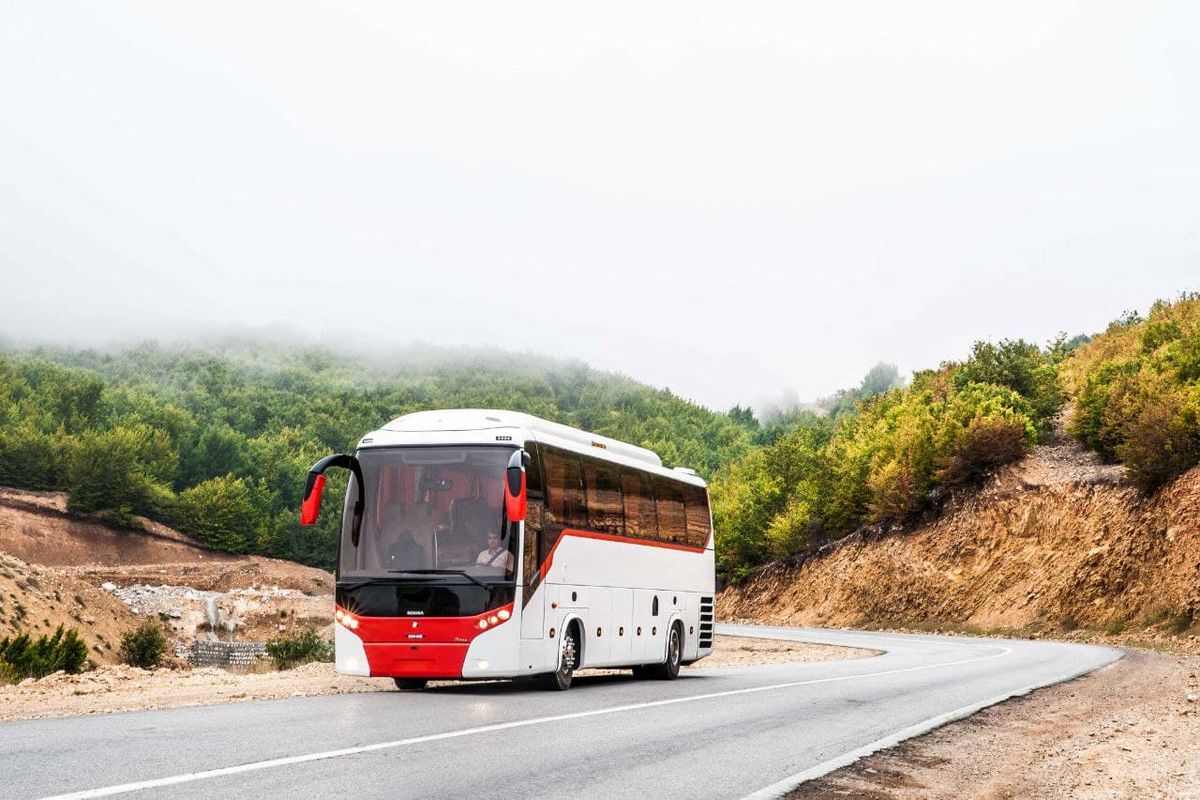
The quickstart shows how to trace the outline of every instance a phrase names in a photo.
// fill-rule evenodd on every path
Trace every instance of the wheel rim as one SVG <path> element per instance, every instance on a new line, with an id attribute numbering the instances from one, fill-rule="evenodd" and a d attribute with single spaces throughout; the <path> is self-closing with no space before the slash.
<path id="1" fill-rule="evenodd" d="M 680 652 L 678 632 L 677 629 L 672 629 L 669 647 L 669 664 L 673 666 L 678 665 L 680 658 Z"/>
<path id="2" fill-rule="evenodd" d="M 560 663 L 559 674 L 565 677 L 572 674 L 575 667 L 577 658 L 575 637 L 573 633 L 567 636 L 564 642 L 563 652 Z"/>

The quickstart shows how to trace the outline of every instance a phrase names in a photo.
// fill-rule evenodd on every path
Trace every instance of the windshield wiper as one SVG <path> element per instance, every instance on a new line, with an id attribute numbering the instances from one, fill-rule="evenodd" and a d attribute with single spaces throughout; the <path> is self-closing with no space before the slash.
<path id="1" fill-rule="evenodd" d="M 389 572 L 398 573 L 425 574 L 456 574 L 465 577 L 482 588 L 490 592 L 492 587 L 489 586 L 468 573 L 464 570 L 452 569 L 409 569 L 405 570 L 389 570 Z"/>
<path id="2" fill-rule="evenodd" d="M 367 585 L 376 584 L 394 584 L 394 580 L 389 578 L 379 577 L 369 577 L 351 581 L 338 581 L 337 588 L 349 590 L 353 590 Z"/>

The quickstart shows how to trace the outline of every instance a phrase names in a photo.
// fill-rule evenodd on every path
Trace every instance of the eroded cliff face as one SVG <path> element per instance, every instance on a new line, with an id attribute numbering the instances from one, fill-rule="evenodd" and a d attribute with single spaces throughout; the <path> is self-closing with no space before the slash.
<path id="1" fill-rule="evenodd" d="M 1152 496 L 1144 496 L 1124 481 L 1118 467 L 1104 466 L 1070 442 L 1045 447 L 994 477 L 985 487 L 950 501 L 935 520 L 903 530 L 880 533 L 861 532 L 799 563 L 767 565 L 743 585 L 727 589 L 718 600 L 719 617 L 798 625 L 847 626 L 937 625 L 986 628 L 1061 627 L 1200 622 L 1200 466 Z"/>

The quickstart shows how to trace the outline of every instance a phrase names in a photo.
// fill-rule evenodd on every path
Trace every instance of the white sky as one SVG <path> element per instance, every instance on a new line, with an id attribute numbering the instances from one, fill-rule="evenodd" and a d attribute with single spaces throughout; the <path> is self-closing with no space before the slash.
<path id="1" fill-rule="evenodd" d="M 0 336 L 90 342 L 268 326 L 380 345 L 413 340 L 486 345 L 577 357 L 720 407 L 770 398 L 789 388 L 808 398 L 852 384 L 878 359 L 917 369 L 964 354 L 972 340 L 1098 330 L 1120 313 L 1200 284 L 1200 6 L 1193 3 L 736 3 L 622 4 L 232 3 L 61 4 L 10 0 L 0 12 Z"/>

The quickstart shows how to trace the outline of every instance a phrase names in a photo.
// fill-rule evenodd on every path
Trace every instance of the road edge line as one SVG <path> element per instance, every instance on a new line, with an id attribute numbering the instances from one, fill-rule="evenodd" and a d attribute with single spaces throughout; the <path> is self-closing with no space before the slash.
<path id="1" fill-rule="evenodd" d="M 1079 670 L 1060 679 L 1045 683 L 1034 684 L 927 719 L 851 751 L 796 773 L 745 796 L 742 800 L 772 800 L 783 797 L 804 783 L 851 765 L 864 758 L 883 750 L 892 748 L 909 739 L 926 734 L 943 726 L 965 718 L 986 708 L 997 705 L 1013 698 L 1026 696 L 1039 689 L 1048 688 L 1062 684 L 1110 666 L 1123 658 L 1125 652 L 1112 648 L 1106 648 L 1115 652 L 1116 658 L 1097 666 Z"/>

